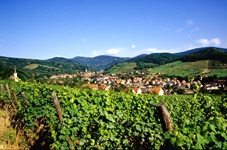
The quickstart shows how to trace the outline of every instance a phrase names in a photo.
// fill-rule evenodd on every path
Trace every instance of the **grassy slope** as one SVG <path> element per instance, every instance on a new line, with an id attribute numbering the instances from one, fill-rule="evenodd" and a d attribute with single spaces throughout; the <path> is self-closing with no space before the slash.
<path id="1" fill-rule="evenodd" d="M 105 71 L 106 73 L 117 74 L 121 73 L 122 72 L 129 72 L 134 71 L 135 66 L 136 68 L 136 63 L 134 62 L 124 62 L 126 63 L 121 63 L 117 64 L 113 67 L 110 68 Z"/>
<path id="2" fill-rule="evenodd" d="M 46 65 L 34 64 L 30 64 L 24 67 L 24 68 L 32 70 L 35 69 L 40 66 L 47 68 L 52 68 L 58 70 L 59 68 Z"/>
<path id="3" fill-rule="evenodd" d="M 213 69 L 209 68 L 211 61 L 207 60 L 200 60 L 202 61 L 190 62 L 184 62 L 178 61 L 170 63 L 157 67 L 149 69 L 149 72 L 152 73 L 157 73 L 166 74 L 172 76 L 187 76 L 206 75 L 212 75 L 216 74 L 219 77 L 226 77 L 227 75 L 227 67 L 221 67 L 218 65 L 212 68 L 215 68 Z"/>
<path id="4" fill-rule="evenodd" d="M 9 77 L 14 71 L 14 65 L 15 65 L 17 69 L 18 77 L 23 80 L 26 80 L 34 77 L 35 78 L 43 78 L 43 76 L 47 76 L 48 77 L 54 74 L 72 73 L 76 73 L 77 69 L 79 71 L 84 71 L 86 67 L 72 61 L 60 60 L 44 60 L 28 59 L 16 58 L 4 57 L 0 56 L 0 77 L 1 79 L 5 79 Z"/>

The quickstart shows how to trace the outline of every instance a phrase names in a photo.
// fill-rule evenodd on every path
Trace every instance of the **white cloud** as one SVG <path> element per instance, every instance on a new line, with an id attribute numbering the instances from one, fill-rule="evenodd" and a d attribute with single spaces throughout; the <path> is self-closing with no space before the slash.
<path id="1" fill-rule="evenodd" d="M 216 46 L 220 45 L 221 43 L 220 39 L 218 38 L 214 38 L 209 41 Z"/>
<path id="2" fill-rule="evenodd" d="M 133 44 L 134 45 L 131 45 L 132 50 L 133 49 L 137 46 Z"/>
<path id="3" fill-rule="evenodd" d="M 196 41 L 203 46 L 207 46 L 211 45 L 218 46 L 221 44 L 221 40 L 218 38 L 216 38 L 210 39 L 203 38 Z"/>
<path id="4" fill-rule="evenodd" d="M 93 50 L 92 53 L 92 57 L 98 56 L 101 55 L 116 55 L 120 53 L 123 49 L 121 48 L 109 48 L 111 49 L 103 50 Z"/>
<path id="5" fill-rule="evenodd" d="M 117 48 L 112 48 L 105 51 L 105 53 L 109 55 L 115 55 L 119 54 L 119 53 L 121 49 Z"/>
<path id="6" fill-rule="evenodd" d="M 92 57 L 98 56 L 103 54 L 103 52 L 95 50 L 93 50 L 92 53 Z"/>
<path id="7" fill-rule="evenodd" d="M 210 42 L 208 39 L 202 38 L 204 39 L 200 39 L 196 41 L 203 46 L 207 46 L 211 43 Z"/>
<path id="8" fill-rule="evenodd" d="M 144 49 L 139 52 L 144 53 L 149 53 L 147 54 L 154 53 L 161 53 L 169 51 L 167 50 L 163 50 L 155 48 L 146 48 L 148 49 Z"/>
<path id="9" fill-rule="evenodd" d="M 194 49 L 198 47 L 191 45 L 193 44 L 189 44 L 187 48 L 185 49 Z"/>
<path id="10" fill-rule="evenodd" d="M 60 55 L 56 55 L 56 57 L 63 57 Z"/>

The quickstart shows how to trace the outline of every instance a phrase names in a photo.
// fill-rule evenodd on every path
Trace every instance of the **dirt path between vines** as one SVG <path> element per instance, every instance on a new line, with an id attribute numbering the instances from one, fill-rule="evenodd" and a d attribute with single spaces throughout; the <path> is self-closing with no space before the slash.
<path id="1" fill-rule="evenodd" d="M 20 149 L 18 145 L 19 141 L 19 137 L 16 135 L 16 131 L 11 127 L 9 117 L 9 113 L 5 110 L 1 108 L 0 109 L 0 149 L 9 150 L 9 149 L 11 150 Z"/>

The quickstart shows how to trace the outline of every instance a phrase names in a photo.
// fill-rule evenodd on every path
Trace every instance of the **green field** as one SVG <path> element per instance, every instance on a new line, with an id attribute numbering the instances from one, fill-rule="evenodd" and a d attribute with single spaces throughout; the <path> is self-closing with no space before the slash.
<path id="1" fill-rule="evenodd" d="M 219 77 L 226 77 L 227 75 L 227 68 L 222 66 L 226 66 L 222 64 L 223 65 L 218 64 L 215 66 L 210 67 L 210 63 L 212 63 L 212 61 L 206 60 L 200 60 L 202 61 L 190 62 L 184 62 L 178 61 L 170 63 L 157 67 L 149 69 L 149 72 L 153 74 L 159 73 L 161 74 L 165 74 L 171 76 L 189 76 L 204 75 L 208 75 L 208 76 L 212 75 L 216 75 Z"/>
<path id="2" fill-rule="evenodd" d="M 24 67 L 27 69 L 32 69 L 30 70 L 35 69 L 39 66 L 39 65 L 40 64 L 30 64 Z"/>
<path id="3" fill-rule="evenodd" d="M 112 67 L 105 71 L 107 73 L 118 74 L 124 72 L 133 72 L 135 67 L 136 67 L 136 63 L 134 62 L 128 62 L 124 63 L 121 63 L 117 64 L 113 67 Z"/>
<path id="4" fill-rule="evenodd" d="M 33 70 L 34 69 L 38 68 L 39 66 L 47 68 L 59 69 L 59 68 L 46 65 L 34 64 L 30 64 L 24 67 L 24 68 Z M 62 66 L 63 65 L 59 66 L 62 67 Z"/>

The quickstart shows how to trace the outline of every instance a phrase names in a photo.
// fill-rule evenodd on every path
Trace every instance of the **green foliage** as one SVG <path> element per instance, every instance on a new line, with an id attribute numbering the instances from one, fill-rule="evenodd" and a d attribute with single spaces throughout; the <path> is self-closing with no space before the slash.
<path id="1" fill-rule="evenodd" d="M 121 74 L 123 72 L 128 72 L 126 73 L 133 72 L 134 72 L 134 70 L 137 65 L 135 62 L 127 62 L 123 63 L 119 63 L 115 65 L 114 66 L 109 68 L 104 71 L 106 74 Z"/>
<path id="2" fill-rule="evenodd" d="M 75 62 L 71 61 L 60 61 L 59 59 L 45 60 L 26 59 L 18 58 L 0 57 L 0 65 L 1 63 L 0 70 L 0 77 L 1 79 L 5 79 L 9 78 L 9 76 L 13 74 L 14 70 L 14 65 L 17 67 L 18 77 L 22 79 L 24 81 L 28 79 L 35 79 L 44 78 L 44 76 L 49 77 L 54 74 L 74 73 L 76 73 L 76 69 L 78 71 L 83 71 L 85 70 L 85 66 L 83 66 Z"/>
<path id="3" fill-rule="evenodd" d="M 142 70 L 152 68 L 157 66 L 157 64 L 152 63 L 148 63 L 140 62 L 141 61 L 137 62 L 137 67 L 136 65 L 135 70 Z"/>
<path id="4" fill-rule="evenodd" d="M 47 141 L 52 141 L 50 149 L 68 149 L 72 148 L 79 149 L 159 149 L 172 147 L 176 149 L 227 149 L 227 136 L 226 132 L 227 124 L 227 97 L 209 95 L 199 96 L 184 95 L 168 96 L 158 96 L 145 94 L 139 95 L 129 93 L 127 94 L 119 92 L 102 91 L 96 90 L 71 88 L 63 86 L 57 86 L 42 84 L 35 84 L 24 82 L 17 83 L 13 82 L 0 81 L 0 83 L 5 85 L 8 83 L 10 87 L 14 87 L 19 100 L 18 110 L 15 118 L 21 118 L 26 130 L 31 130 L 35 132 L 40 124 L 44 124 L 44 128 L 50 136 L 45 137 Z M 173 122 L 173 130 L 166 132 L 162 130 L 161 122 L 156 107 L 160 102 L 164 102 L 169 111 Z M 51 96 L 51 92 L 56 92 L 59 100 L 63 116 L 63 122 L 59 121 Z M 0 91 L 0 101 L 8 101 L 7 92 Z M 30 105 L 26 106 L 20 92 L 25 92 Z"/>
<path id="5" fill-rule="evenodd" d="M 155 54 L 151 54 L 140 59 L 135 62 L 139 63 L 137 62 L 152 63 L 158 65 L 163 65 L 167 63 L 173 62 L 179 59 L 181 57 L 178 55 L 167 53 L 153 53 Z"/>
<path id="6" fill-rule="evenodd" d="M 175 76 L 184 77 L 188 76 L 191 77 L 200 75 L 202 76 L 207 75 L 212 76 L 216 73 L 217 77 L 227 77 L 227 65 L 226 65 L 222 63 L 218 65 L 220 66 L 210 67 L 210 64 L 214 61 L 210 60 L 200 60 L 202 61 L 191 62 L 187 62 L 177 61 L 160 66 L 159 66 L 149 69 L 149 72 L 153 74 L 156 73 L 161 73 L 161 75 L 166 77 Z"/>
<path id="7" fill-rule="evenodd" d="M 102 70 L 104 70 L 111 66 L 115 65 L 115 64 L 124 62 L 130 58 L 124 58 L 111 56 L 101 55 L 102 56 L 97 56 L 92 58 L 88 57 L 76 57 L 72 59 L 74 61 L 80 63 L 84 65 L 95 69 L 99 71 Z"/>
<path id="8" fill-rule="evenodd" d="M 217 48 L 208 48 L 204 49 L 200 51 L 190 54 L 187 55 L 182 57 L 180 60 L 185 62 L 189 62 L 201 60 L 215 60 L 219 61 L 223 63 L 227 63 L 227 53 Z"/>

